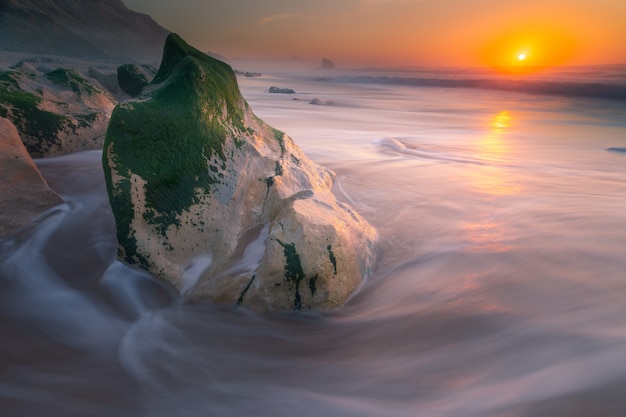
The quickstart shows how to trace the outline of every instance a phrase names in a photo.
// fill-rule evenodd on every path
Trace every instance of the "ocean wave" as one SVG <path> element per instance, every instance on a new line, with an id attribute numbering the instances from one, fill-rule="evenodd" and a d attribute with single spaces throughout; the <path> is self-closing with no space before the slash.
<path id="1" fill-rule="evenodd" d="M 475 88 L 555 95 L 622 100 L 626 100 L 626 83 L 610 82 L 537 80 L 504 79 L 492 78 L 473 78 L 408 76 L 374 75 L 350 75 L 334 77 L 324 77 L 324 81 L 332 81 L 343 83 L 374 84 L 427 87 L 462 88 Z"/>
<path id="2" fill-rule="evenodd" d="M 450 162 L 471 164 L 482 165 L 486 165 L 482 162 L 474 159 L 452 157 L 442 153 L 429 150 L 423 149 L 407 144 L 396 138 L 390 137 L 385 137 L 374 141 L 374 144 L 380 147 L 383 147 L 395 153 L 414 158 L 427 159 Z"/>

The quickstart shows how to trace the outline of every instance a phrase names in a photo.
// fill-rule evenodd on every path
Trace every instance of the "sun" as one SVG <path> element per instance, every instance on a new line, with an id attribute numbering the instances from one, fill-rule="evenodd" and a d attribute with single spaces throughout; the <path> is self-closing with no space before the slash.
<path id="1" fill-rule="evenodd" d="M 489 33 L 485 33 L 484 43 L 476 49 L 477 55 L 483 65 L 500 73 L 528 74 L 554 67 L 567 64 L 573 59 L 578 51 L 579 35 L 575 35 L 564 27 L 558 27 L 554 21 L 536 21 L 532 20 L 518 25 L 504 26 Z"/>

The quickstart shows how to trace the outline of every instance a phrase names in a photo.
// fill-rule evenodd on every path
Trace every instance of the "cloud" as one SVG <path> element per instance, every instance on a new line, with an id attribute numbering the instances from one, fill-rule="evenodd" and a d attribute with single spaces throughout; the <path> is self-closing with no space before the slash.
<path id="1" fill-rule="evenodd" d="M 272 22 L 278 20 L 284 20 L 296 18 L 301 16 L 300 12 L 293 14 L 276 14 L 266 17 L 261 18 L 259 22 L 259 23 L 264 25 Z"/>

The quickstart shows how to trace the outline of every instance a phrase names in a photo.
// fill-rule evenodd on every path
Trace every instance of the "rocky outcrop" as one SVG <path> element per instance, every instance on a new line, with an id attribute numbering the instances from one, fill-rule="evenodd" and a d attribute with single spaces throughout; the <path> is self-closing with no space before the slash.
<path id="1" fill-rule="evenodd" d="M 335 65 L 331 60 L 324 58 L 322 60 L 321 67 L 324 69 L 335 69 Z"/>
<path id="2" fill-rule="evenodd" d="M 110 115 L 117 101 L 98 83 L 87 78 L 77 71 L 60 68 L 43 74 L 29 67 L 29 73 L 12 70 L 0 72 L 0 117 L 7 117 L 16 126 L 27 149 L 33 157 L 42 157 L 58 155 L 76 151 L 98 149 L 102 146 Z"/>
<path id="3" fill-rule="evenodd" d="M 149 80 L 153 78 L 156 72 L 153 68 L 147 65 L 142 66 L 135 64 L 126 64 L 117 68 L 117 76 L 119 85 L 122 90 L 132 97 L 138 96 L 145 87 L 149 84 Z"/>
<path id="4" fill-rule="evenodd" d="M 293 94 L 297 93 L 292 89 L 288 88 L 281 88 L 273 86 L 271 86 L 268 91 L 269 93 L 278 94 Z"/>
<path id="5" fill-rule="evenodd" d="M 235 69 L 234 71 L 236 75 L 241 75 L 250 78 L 260 77 L 264 74 L 256 72 L 240 71 Z"/>
<path id="6" fill-rule="evenodd" d="M 90 67 L 87 72 L 88 77 L 98 81 L 103 87 L 113 94 L 117 94 L 119 91 L 119 85 L 118 81 L 117 72 L 114 73 L 110 72 L 105 72 L 97 68 Z"/>
<path id="7" fill-rule="evenodd" d="M 147 15 L 134 12 L 128 9 L 121 0 L 1 0 L 0 5 L 0 49 L 21 52 L 29 52 L 41 54 L 97 58 L 108 58 L 158 61 L 168 32 Z"/>
<path id="8" fill-rule="evenodd" d="M 626 148 L 620 147 L 610 147 L 612 148 L 607 148 L 607 151 L 621 153 L 626 153 Z"/>
<path id="9" fill-rule="evenodd" d="M 327 106 L 334 106 L 335 104 L 335 102 L 330 100 L 325 101 L 325 102 L 321 100 L 318 98 L 314 98 L 308 103 L 312 105 Z"/>
<path id="10" fill-rule="evenodd" d="M 17 64 L 11 67 L 10 69 L 15 70 L 28 75 L 38 75 L 39 71 L 33 67 L 30 63 L 22 61 Z"/>
<path id="11" fill-rule="evenodd" d="M 64 202 L 61 198 L 49 188 L 21 141 L 16 128 L 8 119 L 0 117 L 0 238 L 6 237 L 27 224 L 35 217 L 50 208 Z"/>
<path id="12" fill-rule="evenodd" d="M 340 306 L 360 285 L 371 266 L 376 232 L 351 207 L 337 201 L 331 191 L 333 173 L 309 160 L 287 135 L 272 128 L 256 117 L 240 94 L 234 73 L 230 67 L 192 48 L 176 35 L 170 35 L 166 43 L 162 64 L 152 83 L 135 99 L 120 103 L 113 112 L 104 147 L 103 162 L 109 195 L 116 221 L 120 260 L 139 266 L 165 279 L 191 299 L 238 304 L 264 310 L 316 309 L 327 310 Z"/>
<path id="13" fill-rule="evenodd" d="M 139 71 L 137 64 L 127 64 L 117 68 L 118 83 L 121 89 L 132 97 L 135 97 L 140 94 L 143 89 L 149 84 L 144 74 Z"/>

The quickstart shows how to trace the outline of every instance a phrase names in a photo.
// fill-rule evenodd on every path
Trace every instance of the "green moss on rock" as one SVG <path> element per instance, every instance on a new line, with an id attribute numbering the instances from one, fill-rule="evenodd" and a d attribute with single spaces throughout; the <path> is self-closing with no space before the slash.
<path id="1" fill-rule="evenodd" d="M 86 79 L 79 73 L 75 70 L 59 68 L 45 74 L 46 79 L 47 78 L 52 82 L 62 87 L 68 88 L 79 95 L 85 93 L 89 95 L 95 94 L 99 92 L 97 88 L 92 83 Z"/>
<path id="2" fill-rule="evenodd" d="M 332 245 L 328 245 L 327 248 L 327 250 L 329 254 L 329 258 L 333 267 L 334 273 L 334 275 L 337 275 L 337 261 L 334 253 L 332 249 Z"/>
<path id="3" fill-rule="evenodd" d="M 319 275 L 317 274 L 313 276 L 313 277 L 309 279 L 308 284 L 309 289 L 312 297 L 313 296 L 314 296 L 317 290 L 316 286 Z"/>
<path id="4" fill-rule="evenodd" d="M 285 279 L 293 285 L 295 290 L 294 301 L 294 310 L 302 310 L 301 295 L 299 290 L 301 281 L 305 279 L 305 275 L 301 263 L 300 257 L 297 251 L 294 243 L 285 244 L 279 240 L 276 241 L 284 248 L 285 264 Z"/>
<path id="5" fill-rule="evenodd" d="M 281 163 L 279 162 L 281 161 L 276 161 L 275 164 L 275 175 L 278 176 L 282 176 L 283 174 L 283 168 Z"/>
<path id="6" fill-rule="evenodd" d="M 0 71 L 0 86 L 4 86 L 4 87 L 16 89 L 20 89 L 18 79 L 21 75 L 21 73 L 16 71 L 8 70 L 10 71 Z"/>
<path id="7" fill-rule="evenodd" d="M 275 138 L 279 143 L 281 150 L 281 155 L 285 153 L 284 135 L 286 135 L 282 131 L 272 128 L 274 135 Z"/>
<path id="8" fill-rule="evenodd" d="M 58 142 L 57 133 L 69 124 L 69 118 L 62 115 L 39 109 L 38 106 L 42 99 L 36 95 L 24 91 L 9 89 L 0 84 L 0 115 L 10 118 L 23 135 L 39 138 L 36 144 L 26 144 L 27 149 L 32 156 L 36 157 L 43 156 L 45 150 L 50 148 Z"/>
<path id="9" fill-rule="evenodd" d="M 171 33 L 166 42 L 162 64 L 151 85 L 137 99 L 118 104 L 113 112 L 105 140 L 105 150 L 112 149 L 111 158 L 117 172 L 125 180 L 130 180 L 131 173 L 140 176 L 146 183 L 146 209 L 144 219 L 164 236 L 169 227 L 179 227 L 179 215 L 198 202 L 198 195 L 210 193 L 213 185 L 218 183 L 223 174 L 207 168 L 209 160 L 222 160 L 218 165 L 223 170 L 226 166 L 223 146 L 228 136 L 234 134 L 233 129 L 243 131 L 244 127 L 242 106 L 243 100 L 239 92 L 234 73 L 228 65 L 209 57 L 186 44 L 179 36 Z M 108 158 L 105 151 L 103 158 L 108 190 L 116 220 L 120 245 L 134 253 L 133 244 L 129 239 L 132 207 L 128 207 L 132 192 L 124 187 L 114 189 Z"/>
<path id="10" fill-rule="evenodd" d="M 132 97 L 137 97 L 149 83 L 145 75 L 140 70 L 138 64 L 126 64 L 117 68 L 118 81 L 120 88 Z"/>

